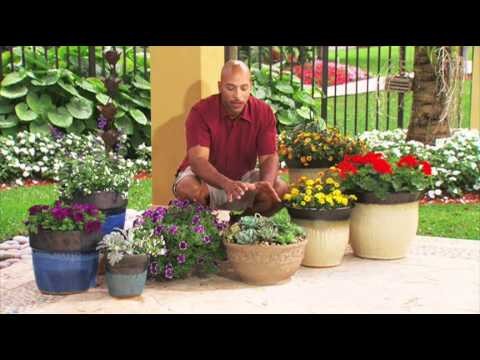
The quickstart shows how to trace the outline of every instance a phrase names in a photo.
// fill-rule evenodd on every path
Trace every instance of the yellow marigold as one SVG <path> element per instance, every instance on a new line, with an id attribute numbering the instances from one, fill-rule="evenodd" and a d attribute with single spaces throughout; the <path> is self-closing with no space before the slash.
<path id="1" fill-rule="evenodd" d="M 354 195 L 349 195 L 349 198 L 356 201 L 357 200 L 359 199 Z"/>
<path id="2" fill-rule="evenodd" d="M 314 185 L 314 181 L 312 179 L 308 179 L 306 182 L 306 185 L 309 186 L 313 186 Z"/>
<path id="3" fill-rule="evenodd" d="M 339 188 L 340 186 L 341 185 L 337 182 L 334 182 L 333 184 L 335 188 Z"/>
<path id="4" fill-rule="evenodd" d="M 290 201 L 292 197 L 292 195 L 288 193 L 284 195 L 283 200 L 288 201 Z"/>
<path id="5" fill-rule="evenodd" d="M 309 155 L 308 157 L 307 155 L 307 160 L 308 162 L 312 161 L 312 157 Z"/>
<path id="6" fill-rule="evenodd" d="M 315 188 L 318 192 L 319 191 L 323 190 L 323 186 L 321 185 L 316 185 Z"/>
<path id="7" fill-rule="evenodd" d="M 299 194 L 299 189 L 294 187 L 293 189 L 292 187 L 290 194 L 291 192 L 291 195 L 295 196 Z"/>
<path id="8" fill-rule="evenodd" d="M 322 205 L 326 204 L 325 203 L 325 199 L 324 198 L 320 198 L 319 200 L 318 198 L 318 202 Z"/>
<path id="9" fill-rule="evenodd" d="M 310 195 L 308 196 L 312 195 L 312 190 L 310 189 L 308 189 L 305 191 L 306 195 Z"/>
<path id="10" fill-rule="evenodd" d="M 317 151 L 317 147 L 314 145 L 312 143 L 310 147 L 312 152 L 316 152 Z"/>
<path id="11" fill-rule="evenodd" d="M 342 195 L 340 190 L 337 189 L 333 191 L 332 194 L 334 196 L 340 196 Z"/>
<path id="12" fill-rule="evenodd" d="M 301 206 L 305 206 L 306 205 L 305 201 L 301 201 L 300 205 L 301 203 Z"/>
<path id="13" fill-rule="evenodd" d="M 326 202 L 333 206 L 334 204 L 333 199 L 331 195 L 327 195 L 325 198 Z"/>
<path id="14" fill-rule="evenodd" d="M 329 176 L 326 180 L 326 184 L 328 184 L 332 185 L 336 182 L 330 177 Z"/>
<path id="15" fill-rule="evenodd" d="M 311 200 L 311 196 L 307 195 L 305 195 L 303 200 L 306 202 L 310 202 Z"/>
<path id="16" fill-rule="evenodd" d="M 309 137 L 305 139 L 304 142 L 305 145 L 309 144 L 311 141 L 311 137 L 310 139 Z"/>

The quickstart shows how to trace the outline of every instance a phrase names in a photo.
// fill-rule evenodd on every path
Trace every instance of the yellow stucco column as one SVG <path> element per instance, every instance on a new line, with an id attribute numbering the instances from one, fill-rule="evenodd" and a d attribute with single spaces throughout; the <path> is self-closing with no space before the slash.
<path id="1" fill-rule="evenodd" d="M 166 205 L 173 197 L 171 188 L 176 170 L 186 153 L 185 128 L 185 120 L 192 106 L 199 100 L 218 92 L 217 84 L 224 61 L 224 47 L 191 46 L 154 46 L 150 48 L 151 64 L 152 138 L 152 167 L 153 205 Z"/>
<path id="2" fill-rule="evenodd" d="M 480 129 L 480 46 L 474 46 L 474 53 L 472 71 L 472 82 L 471 115 L 471 129 Z"/>

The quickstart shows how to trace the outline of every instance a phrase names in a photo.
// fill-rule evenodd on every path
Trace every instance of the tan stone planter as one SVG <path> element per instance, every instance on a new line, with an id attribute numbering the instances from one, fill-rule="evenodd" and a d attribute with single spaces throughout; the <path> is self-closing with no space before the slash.
<path id="1" fill-rule="evenodd" d="M 292 218 L 292 221 L 303 228 L 306 233 L 306 239 L 308 240 L 302 265 L 310 267 L 331 267 L 340 265 L 343 259 L 347 245 L 349 240 L 351 208 L 345 208 L 334 210 L 303 210 L 287 208 Z"/>
<path id="2" fill-rule="evenodd" d="M 299 269 L 304 256 L 305 248 L 308 240 L 303 240 L 295 244 L 289 245 L 272 245 L 268 246 L 262 245 L 241 245 L 230 243 L 225 243 L 228 258 L 233 268 L 241 280 L 247 283 L 258 285 L 271 285 L 286 281 Z"/>
<path id="3" fill-rule="evenodd" d="M 350 224 L 350 241 L 354 254 L 359 257 L 374 259 L 397 259 L 405 257 L 409 249 L 410 245 L 416 236 L 418 221 L 419 202 L 420 194 L 410 194 L 400 193 L 398 194 L 393 194 L 383 201 L 376 200 L 371 197 L 365 198 L 359 197 L 359 201 L 353 209 Z"/>

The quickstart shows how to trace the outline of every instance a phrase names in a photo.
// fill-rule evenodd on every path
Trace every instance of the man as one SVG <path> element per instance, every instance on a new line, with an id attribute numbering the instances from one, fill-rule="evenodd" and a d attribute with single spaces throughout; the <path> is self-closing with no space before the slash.
<path id="1" fill-rule="evenodd" d="M 249 70 L 245 63 L 233 59 L 224 64 L 218 85 L 219 93 L 201 100 L 193 106 L 186 121 L 187 155 L 179 167 L 173 189 L 175 196 L 181 199 L 188 199 L 216 209 L 243 211 L 270 216 L 281 208 L 281 199 L 288 190 L 287 184 L 277 177 L 279 165 L 275 116 L 268 104 L 250 95 L 252 84 Z M 255 169 L 258 159 L 259 169 Z"/>

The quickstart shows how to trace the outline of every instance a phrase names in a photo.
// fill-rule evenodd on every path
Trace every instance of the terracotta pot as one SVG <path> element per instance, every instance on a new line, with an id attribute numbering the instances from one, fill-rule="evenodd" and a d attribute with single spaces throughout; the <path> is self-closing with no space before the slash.
<path id="1" fill-rule="evenodd" d="M 225 243 L 228 258 L 233 268 L 241 280 L 247 283 L 258 285 L 271 285 L 286 281 L 299 269 L 304 256 L 307 240 L 303 240 L 297 243 L 289 245 L 272 245 L 268 246 L 258 245 L 242 245 L 229 243 Z"/>
<path id="2" fill-rule="evenodd" d="M 295 209 L 287 208 L 292 218 L 293 222 L 302 227 L 305 231 L 308 242 L 305 251 L 305 255 L 301 265 L 311 267 L 331 267 L 341 265 L 349 239 L 350 225 L 350 217 L 352 208 L 341 208 L 333 210 L 313 210 Z"/>
<path id="3" fill-rule="evenodd" d="M 409 249 L 411 242 L 415 239 L 418 225 L 419 193 L 412 194 L 404 193 L 390 194 L 386 199 L 382 200 L 377 198 L 372 194 L 367 194 L 359 197 L 361 201 L 357 203 L 353 210 L 350 225 L 350 241 L 354 254 L 359 257 L 374 259 L 397 259 L 405 257 Z"/>

